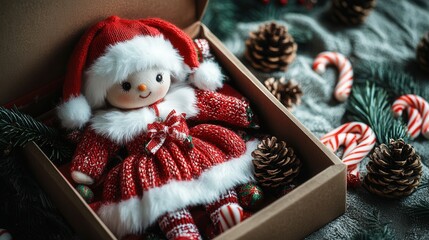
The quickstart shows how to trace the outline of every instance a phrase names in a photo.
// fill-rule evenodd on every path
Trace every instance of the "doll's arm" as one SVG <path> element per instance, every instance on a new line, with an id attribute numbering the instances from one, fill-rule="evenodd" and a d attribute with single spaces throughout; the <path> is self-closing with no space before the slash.
<path id="1" fill-rule="evenodd" d="M 99 179 L 104 170 L 109 157 L 118 150 L 118 146 L 106 138 L 96 134 L 90 127 L 86 128 L 74 154 L 71 165 L 71 175 L 73 179 L 76 183 L 86 184 L 90 185 Z"/>
<path id="2" fill-rule="evenodd" d="M 199 112 L 197 116 L 193 118 L 193 120 L 200 121 L 219 121 L 236 126 L 243 127 L 257 127 L 252 110 L 251 109 L 247 100 L 236 92 L 233 94 L 226 94 L 218 92 L 199 90 L 195 90 L 197 99 L 197 105 Z"/>

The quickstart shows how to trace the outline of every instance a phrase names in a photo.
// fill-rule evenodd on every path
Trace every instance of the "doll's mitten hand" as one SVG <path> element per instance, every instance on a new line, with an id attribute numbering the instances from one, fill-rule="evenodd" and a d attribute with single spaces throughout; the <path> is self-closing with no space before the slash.
<path id="1" fill-rule="evenodd" d="M 94 182 L 94 181 L 91 177 L 86 174 L 79 171 L 72 171 L 71 174 L 72 179 L 77 183 L 88 185 L 92 185 Z"/>

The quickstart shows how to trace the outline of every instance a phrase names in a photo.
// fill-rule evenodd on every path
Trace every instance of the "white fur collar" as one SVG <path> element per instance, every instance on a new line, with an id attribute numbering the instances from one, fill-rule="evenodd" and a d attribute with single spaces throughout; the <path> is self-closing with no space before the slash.
<path id="1" fill-rule="evenodd" d="M 112 110 L 96 112 L 90 121 L 91 122 L 90 126 L 97 133 L 109 139 L 118 144 L 124 144 L 130 141 L 138 135 L 147 130 L 147 125 L 154 122 L 156 118 L 156 115 L 153 108 L 145 107 L 140 109 L 129 111 L 121 111 L 116 109 Z M 173 110 L 179 113 L 185 113 L 187 118 L 195 116 L 198 114 L 198 109 L 196 105 L 196 97 L 194 89 L 186 85 L 181 84 L 177 84 L 170 89 L 169 93 L 165 96 L 164 101 L 158 104 L 158 108 L 161 118 L 165 119 L 169 113 Z"/>

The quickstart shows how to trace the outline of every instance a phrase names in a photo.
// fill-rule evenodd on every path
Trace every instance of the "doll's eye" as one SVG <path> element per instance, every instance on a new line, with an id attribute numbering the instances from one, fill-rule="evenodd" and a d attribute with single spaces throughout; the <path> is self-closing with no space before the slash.
<path id="1" fill-rule="evenodd" d="M 129 91 L 131 88 L 131 83 L 127 82 L 123 82 L 121 85 L 123 90 L 125 91 Z"/>
<path id="2" fill-rule="evenodd" d="M 157 74 L 156 79 L 157 82 L 162 82 L 163 78 L 162 74 Z"/>

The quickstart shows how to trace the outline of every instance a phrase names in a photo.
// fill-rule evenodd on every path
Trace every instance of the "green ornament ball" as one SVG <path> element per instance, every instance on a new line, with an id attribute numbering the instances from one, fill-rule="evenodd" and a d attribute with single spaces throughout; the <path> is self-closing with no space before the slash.
<path id="1" fill-rule="evenodd" d="M 238 198 L 241 205 L 243 207 L 247 209 L 252 210 L 256 209 L 263 203 L 264 199 L 264 194 L 262 188 L 257 185 L 252 183 L 248 183 L 239 187 L 238 192 Z"/>
<path id="2" fill-rule="evenodd" d="M 92 203 L 92 202 L 94 198 L 94 194 L 93 192 L 88 186 L 84 185 L 78 185 L 77 184 L 76 189 L 78 192 L 87 203 Z"/>

